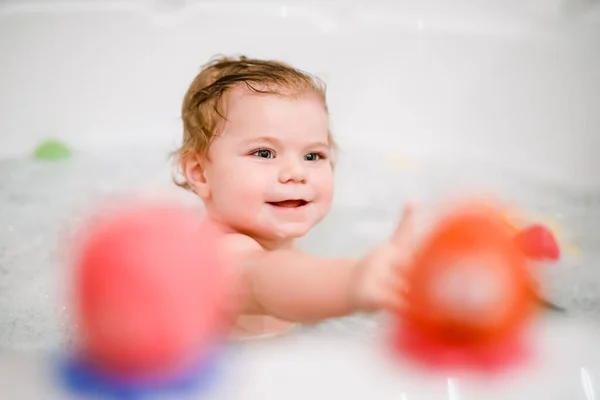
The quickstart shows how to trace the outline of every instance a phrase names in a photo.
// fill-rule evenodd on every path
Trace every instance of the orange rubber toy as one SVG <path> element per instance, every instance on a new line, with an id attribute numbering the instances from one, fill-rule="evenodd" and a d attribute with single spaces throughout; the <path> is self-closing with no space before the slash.
<path id="1" fill-rule="evenodd" d="M 514 230 L 507 225 L 501 210 L 487 204 L 467 204 L 454 210 L 442 219 L 416 253 L 412 267 L 405 272 L 409 290 L 407 294 L 407 306 L 398 316 L 401 322 L 395 331 L 394 342 L 397 349 L 432 366 L 468 366 L 482 368 L 497 368 L 526 354 L 520 334 L 534 314 L 536 307 L 536 300 L 532 293 L 533 282 L 529 272 L 528 259 L 514 238 Z"/>

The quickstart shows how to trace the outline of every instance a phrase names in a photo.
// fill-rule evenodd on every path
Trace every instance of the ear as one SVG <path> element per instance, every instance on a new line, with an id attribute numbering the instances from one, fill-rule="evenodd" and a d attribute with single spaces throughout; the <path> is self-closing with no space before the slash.
<path id="1" fill-rule="evenodd" d="M 182 171 L 188 184 L 195 193 L 204 200 L 208 199 L 210 195 L 210 190 L 206 176 L 205 170 L 207 162 L 206 158 L 198 155 L 190 155 L 181 162 Z"/>

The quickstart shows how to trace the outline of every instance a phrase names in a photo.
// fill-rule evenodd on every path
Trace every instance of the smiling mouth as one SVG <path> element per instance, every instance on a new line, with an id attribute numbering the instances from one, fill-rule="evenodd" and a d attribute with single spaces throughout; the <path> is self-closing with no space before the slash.
<path id="1" fill-rule="evenodd" d="M 293 200 L 287 200 L 276 202 L 271 202 L 267 203 L 269 204 L 276 207 L 285 208 L 299 208 L 304 206 L 308 204 L 309 203 L 305 200 L 300 199 L 297 199 Z"/>

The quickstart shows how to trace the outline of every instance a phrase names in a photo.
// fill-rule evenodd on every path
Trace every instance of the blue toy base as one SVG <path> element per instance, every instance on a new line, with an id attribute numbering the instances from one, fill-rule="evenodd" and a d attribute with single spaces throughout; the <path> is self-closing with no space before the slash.
<path id="1" fill-rule="evenodd" d="M 167 380 L 163 379 L 141 378 L 131 379 L 116 375 L 111 375 L 93 366 L 80 357 L 71 355 L 61 359 L 59 363 L 59 373 L 61 381 L 68 390 L 80 395 L 95 396 L 110 399 L 124 399 L 131 400 L 159 396 L 177 397 L 177 395 L 186 395 L 192 392 L 196 393 L 208 387 L 214 380 L 217 371 L 217 357 L 213 354 L 212 356 L 202 360 L 192 367 L 182 373 Z"/>

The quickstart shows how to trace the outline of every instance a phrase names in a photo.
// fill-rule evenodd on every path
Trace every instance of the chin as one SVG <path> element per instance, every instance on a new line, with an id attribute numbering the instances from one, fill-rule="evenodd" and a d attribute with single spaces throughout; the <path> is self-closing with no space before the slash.
<path id="1" fill-rule="evenodd" d="M 267 229 L 265 229 L 262 236 L 269 238 L 269 240 L 289 240 L 298 239 L 306 235 L 314 225 L 314 224 L 303 222 L 305 223 L 292 223 L 278 224 Z"/>
<path id="2" fill-rule="evenodd" d="M 309 232 L 313 225 L 311 224 L 301 224 L 287 224 L 283 226 L 276 227 L 273 232 L 278 238 L 285 239 L 296 239 L 300 238 L 304 236 Z"/>

